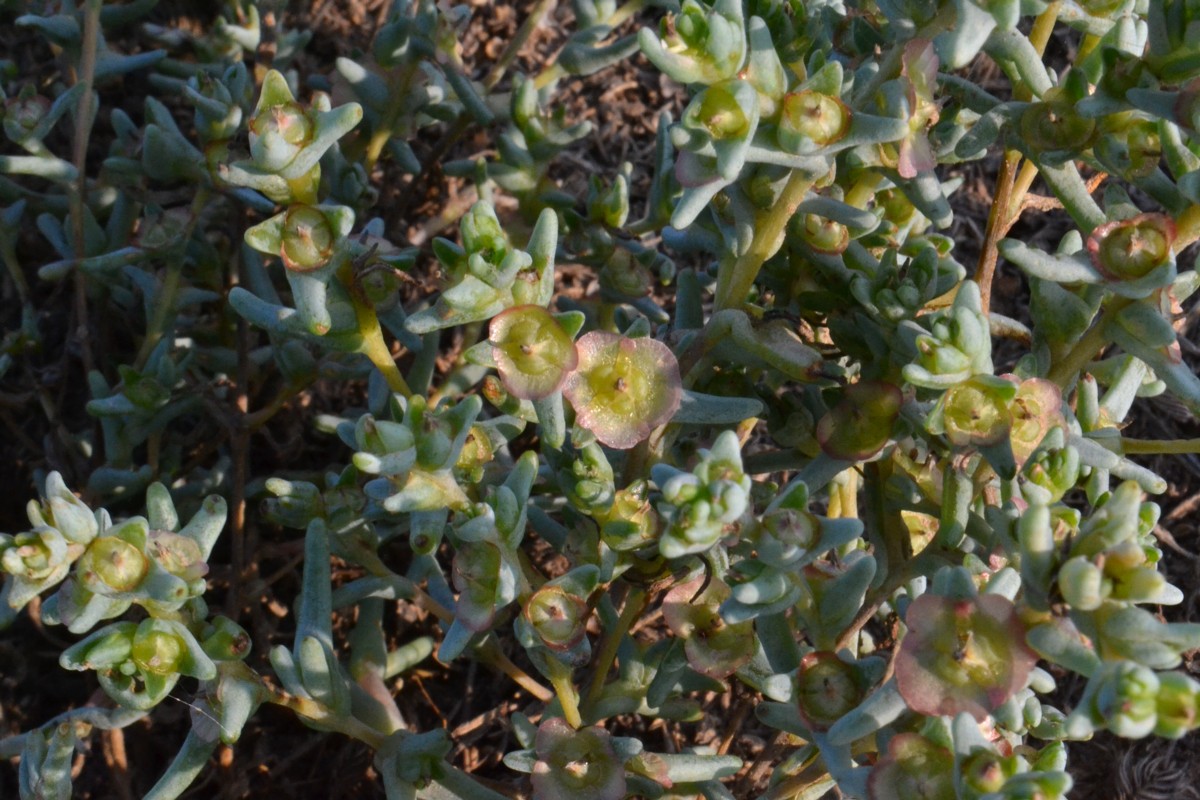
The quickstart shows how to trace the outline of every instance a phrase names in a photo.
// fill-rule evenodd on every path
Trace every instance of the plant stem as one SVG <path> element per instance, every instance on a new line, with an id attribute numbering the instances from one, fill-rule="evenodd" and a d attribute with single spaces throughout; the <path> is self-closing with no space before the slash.
<path id="1" fill-rule="evenodd" d="M 564 719 L 575 729 L 582 727 L 582 720 L 579 708 L 579 697 L 571 675 L 571 668 L 551 656 L 547 656 L 546 661 L 546 668 L 549 673 L 549 678 L 562 708 Z"/>
<path id="2" fill-rule="evenodd" d="M 647 597 L 645 589 L 635 586 L 629 591 L 621 614 L 616 625 L 604 633 L 595 661 L 596 666 L 588 687 L 583 704 L 585 710 L 592 710 L 600 698 L 608 673 L 623 639 L 635 620 L 639 618 L 646 605 Z"/>
<path id="3" fill-rule="evenodd" d="M 482 85 L 485 91 L 489 91 L 499 84 L 506 72 L 518 55 L 521 48 L 525 45 L 545 16 L 552 12 L 558 0 L 539 0 L 519 28 L 484 79 Z"/>
<path id="4" fill-rule="evenodd" d="M 987 222 L 984 241 L 975 275 L 975 279 L 981 294 L 981 307 L 984 315 L 988 314 L 993 280 L 998 258 L 998 243 L 1007 232 L 1012 222 L 1008 217 L 1008 212 L 1012 205 L 1011 201 L 1017 165 L 1022 157 L 1017 151 L 1006 151 L 997 180 L 997 185 Z"/>
<path id="5" fill-rule="evenodd" d="M 715 311 L 739 307 L 743 305 L 764 262 L 778 250 L 788 222 L 815 181 L 815 177 L 803 171 L 795 170 L 791 174 L 780 196 L 774 205 L 756 215 L 754 237 L 748 250 L 731 265 L 727 262 L 722 264 L 718 274 L 715 304 Z"/>
<path id="6" fill-rule="evenodd" d="M 1058 19 L 1062 3 L 1061 0 L 1053 0 L 1036 18 L 1030 31 L 1029 40 L 1036 52 L 1040 55 L 1044 55 L 1045 49 Z"/>
<path id="7" fill-rule="evenodd" d="M 393 102 L 389 106 L 379 127 L 372 131 L 364 156 L 364 166 L 369 176 L 387 143 L 396 132 L 397 117 L 404 108 L 403 102 Z M 409 64 L 403 69 L 395 82 L 389 81 L 389 95 L 394 98 L 405 98 L 410 91 L 412 80 L 417 70 L 415 64 Z"/>
<path id="8" fill-rule="evenodd" d="M 87 0 L 84 10 L 82 38 L 77 83 L 84 85 L 76 111 L 73 144 L 73 162 L 76 172 L 76 182 L 69 198 L 71 213 L 74 256 L 81 260 L 86 254 L 84 219 L 87 186 L 86 162 L 93 114 L 93 88 L 99 36 L 99 22 L 102 0 Z M 79 341 L 85 374 L 89 374 L 95 366 L 88 329 L 88 309 L 86 293 L 86 280 L 81 270 L 76 270 L 74 276 L 74 307 Z"/>
<path id="9" fill-rule="evenodd" d="M 361 341 L 359 352 L 367 356 L 381 373 L 391 390 L 407 398 L 412 396 L 412 392 L 396 365 L 395 359 L 385 341 L 374 307 L 360 292 L 353 275 L 351 263 L 347 262 L 338 272 L 338 277 L 348 289 L 351 296 Z"/>
<path id="10" fill-rule="evenodd" d="M 507 655 L 500 649 L 495 639 L 490 637 L 476 649 L 476 653 L 482 662 L 497 669 L 508 677 L 540 701 L 549 703 L 556 696 L 554 692 L 544 686 L 511 661 Z"/>
<path id="11" fill-rule="evenodd" d="M 377 750 L 383 747 L 387 737 L 382 733 L 351 716 L 344 717 L 334 714 L 324 705 L 310 698 L 296 696 L 263 683 L 263 687 L 269 692 L 267 702 L 287 708 L 300 716 L 318 723 L 323 727 L 340 733 L 363 742 Z"/>
<path id="12" fill-rule="evenodd" d="M 1200 454 L 1200 439 L 1151 440 L 1123 438 L 1120 441 L 1120 451 L 1126 455 L 1134 454 L 1145 455 L 1172 454 Z"/>
<path id="13" fill-rule="evenodd" d="M 1091 327 L 1059 361 L 1051 366 L 1047 378 L 1065 390 L 1074 382 L 1090 361 L 1108 345 L 1107 325 L 1117 314 L 1132 302 L 1129 298 L 1114 297 Z"/>
<path id="14" fill-rule="evenodd" d="M 209 199 L 210 193 L 207 187 L 201 187 L 197 192 L 190 209 L 189 221 L 184 231 L 179 237 L 177 247 L 170 253 L 162 286 L 155 303 L 154 313 L 134 363 L 135 369 L 140 370 L 144 368 L 152 352 L 165 335 L 168 319 L 175 310 L 175 305 L 180 285 L 185 257 L 184 251 L 193 234 L 201 213 Z"/>

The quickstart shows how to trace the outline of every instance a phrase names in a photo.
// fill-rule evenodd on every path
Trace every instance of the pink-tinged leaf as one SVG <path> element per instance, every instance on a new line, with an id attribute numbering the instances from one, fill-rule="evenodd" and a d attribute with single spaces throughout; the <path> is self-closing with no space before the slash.
<path id="1" fill-rule="evenodd" d="M 911 602 L 906 617 L 908 629 L 895 659 L 895 672 L 898 688 L 907 705 L 916 712 L 933 716 L 954 715 L 965 711 L 981 722 L 1024 685 L 1037 657 L 1025 644 L 1025 629 L 1011 601 L 998 595 L 984 595 L 968 600 L 958 600 L 926 594 Z"/>
<path id="2" fill-rule="evenodd" d="M 901 177 L 907 179 L 915 178 L 919 173 L 933 170 L 937 162 L 926 134 L 922 131 L 909 133 L 908 137 L 900 141 L 897 171 Z"/>
<path id="3" fill-rule="evenodd" d="M 560 389 L 567 376 L 578 365 L 578 355 L 572 338 L 547 309 L 533 305 L 525 305 L 508 309 L 492 319 L 489 329 L 489 340 L 493 346 L 492 351 L 504 388 L 514 397 L 531 400 L 543 398 Z"/>
<path id="4" fill-rule="evenodd" d="M 911 40 L 906 44 L 902 58 L 902 75 L 908 79 L 910 104 L 914 106 L 922 102 L 932 102 L 939 64 L 939 60 L 931 41 L 919 38 Z"/>
<path id="5" fill-rule="evenodd" d="M 587 334 L 578 341 L 579 365 L 566 380 L 562 391 L 575 410 L 577 424 L 593 433 L 602 444 L 619 449 L 628 449 L 646 438 L 655 428 L 670 420 L 679 407 L 683 390 L 676 357 L 663 343 L 647 338 L 632 339 L 612 333 L 595 331 Z"/>

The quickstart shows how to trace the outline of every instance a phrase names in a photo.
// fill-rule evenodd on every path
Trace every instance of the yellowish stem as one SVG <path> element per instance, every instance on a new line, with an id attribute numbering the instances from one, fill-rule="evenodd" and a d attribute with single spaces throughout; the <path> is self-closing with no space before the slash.
<path id="1" fill-rule="evenodd" d="M 715 301 L 716 311 L 741 307 L 746 301 L 755 280 L 764 262 L 779 249 L 788 222 L 815 181 L 815 176 L 803 171 L 794 170 L 789 178 L 780 196 L 774 205 L 757 215 L 754 237 L 748 250 L 734 262 L 723 264 L 719 272 Z"/>

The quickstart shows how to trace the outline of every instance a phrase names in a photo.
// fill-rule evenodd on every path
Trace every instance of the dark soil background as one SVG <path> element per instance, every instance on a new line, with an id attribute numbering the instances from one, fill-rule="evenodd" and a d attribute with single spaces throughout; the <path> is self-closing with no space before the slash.
<path id="1" fill-rule="evenodd" d="M 88 467 L 61 445 L 65 434 L 88 429 L 80 345 L 68 284 L 40 285 L 32 273 L 54 257 L 36 230 L 22 231 L 19 253 L 33 284 L 44 343 L 0 381 L 0 480 L 6 488 L 0 504 L 0 530 L 16 533 L 27 528 L 24 512 L 35 470 L 61 470 L 73 488 L 85 484 Z M 342 737 L 309 730 L 279 708 L 263 707 L 234 749 L 222 749 L 186 796 L 194 798 L 383 798 L 367 747 Z M 664 109 L 678 117 L 686 92 L 663 77 L 640 56 L 587 79 L 561 81 L 559 99 L 571 120 L 592 120 L 595 132 L 561 158 L 553 174 L 566 190 L 583 196 L 589 175 L 614 176 L 625 160 L 633 165 L 632 195 L 638 199 L 648 183 L 658 115 Z M 431 660 L 393 683 L 401 710 L 414 730 L 445 727 L 456 744 L 450 760 L 515 798 L 529 784 L 501 764 L 502 755 L 515 747 L 505 719 L 532 701 L 512 684 L 461 660 L 446 669 Z M 1069 747 L 1076 787 L 1071 797 L 1140 800 L 1200 797 L 1200 737 L 1130 742 L 1103 735 Z M 69 643 L 61 629 L 45 628 L 23 613 L 12 629 L 0 635 L 0 736 L 26 730 L 69 708 L 105 700 L 92 674 L 64 672 L 57 657 Z M 291 604 L 298 592 L 301 536 L 262 522 L 251 502 L 247 521 L 258 576 L 240 604 L 231 600 L 228 543 L 217 546 L 208 597 L 214 607 L 233 601 L 239 618 L 255 637 L 251 665 L 268 675 L 267 651 L 292 637 Z M 177 750 L 190 725 L 187 680 L 148 719 L 121 732 L 96 735 L 76 760 L 76 798 L 136 798 L 147 791 Z M 317 383 L 252 438 L 249 459 L 250 478 L 303 469 L 319 470 L 348 457 L 340 443 L 311 432 L 315 414 L 361 404 L 361 388 Z M 1182 605 L 1161 610 L 1168 621 L 1200 621 L 1199 459 L 1190 456 L 1154 459 L 1146 464 L 1170 480 L 1161 527 L 1165 571 L 1187 597 Z M 434 170 L 416 179 L 396 172 L 385 159 L 374 178 L 392 241 L 425 245 L 424 267 L 432 268 L 427 244 L 474 201 L 473 189 Z M 671 751 L 687 744 L 722 742 L 750 763 L 772 745 L 773 733 L 754 724 L 752 693 L 735 684 L 732 692 L 707 697 L 704 721 L 686 725 L 634 718 L 617 720 L 620 734 L 640 736 L 651 748 Z M 365 51 L 388 10 L 389 0 L 318 0 L 291 4 L 284 17 L 289 27 L 313 30 L 313 40 L 294 65 L 302 76 L 329 74 L 335 57 Z M 535 4 L 520 0 L 467 0 L 473 12 L 462 55 L 477 77 L 485 72 Z M 983 239 L 998 159 L 963 166 L 963 188 L 955 195 L 957 256 L 970 269 Z M 1130 434 L 1157 438 L 1200 437 L 1200 424 L 1167 399 L 1139 401 Z M 23 76 L 44 80 L 57 70 L 57 61 L 38 39 L 0 15 L 0 54 L 15 60 Z M 563 3 L 538 28 L 513 69 L 534 72 L 558 50 L 570 28 L 570 4 Z M 164 25 L 201 30 L 212 23 L 214 5 L 202 0 L 163 0 L 150 19 Z M 131 77 L 122 84 L 101 87 L 101 121 L 112 107 L 122 107 L 137 121 L 150 84 Z M 1028 292 L 1017 270 L 1002 264 L 996 276 L 994 308 L 1021 319 Z M 424 614 L 408 611 L 387 620 L 392 646 L 436 630 Z M 1022 221 L 1012 234 L 1048 246 L 1066 227 L 1051 213 Z M 85 334 L 94 338 L 100 359 L 132 335 L 101 316 Z M 222 434 L 202 429 L 193 436 L 197 464 L 207 467 L 227 445 Z M 493 132 L 471 129 L 447 155 L 453 158 L 478 157 L 491 146 Z M 567 264 L 560 269 L 565 291 L 595 292 L 594 279 L 585 269 Z M 9 331 L 19 327 L 19 306 L 10 280 L 4 279 L 0 317 Z M 754 797 L 765 788 L 766 775 L 759 769 L 732 784 L 738 799 Z M 973 66 L 969 76 L 991 89 L 1005 85 L 993 64 Z M 15 762 L 0 768 L 0 798 L 17 796 Z M 1189 315 L 1184 357 L 1199 361 L 1193 314 Z M 1080 695 L 1082 683 L 1064 681 L 1059 690 L 1064 710 Z M 134 29 L 113 44 L 129 53 L 147 45 Z M 99 123 L 92 144 L 97 160 L 105 154 L 108 128 Z M 1054 41 L 1051 57 L 1066 58 L 1072 42 L 1065 34 Z M 432 136 L 413 143 L 419 157 L 439 146 Z M 1200 660 L 1193 654 L 1184 668 L 1200 677 Z M 630 30 L 654 19 L 647 15 L 625 23 Z M 180 109 L 179 119 L 186 132 L 190 117 Z M 343 568 L 334 580 L 355 577 Z"/>

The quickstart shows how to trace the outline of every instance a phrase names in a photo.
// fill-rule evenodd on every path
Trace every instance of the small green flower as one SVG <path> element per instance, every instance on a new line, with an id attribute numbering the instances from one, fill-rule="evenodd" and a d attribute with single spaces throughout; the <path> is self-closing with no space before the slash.
<path id="1" fill-rule="evenodd" d="M 601 537 L 608 546 L 618 552 L 637 550 L 653 542 L 659 532 L 661 520 L 648 498 L 649 486 L 646 480 L 637 480 L 625 488 L 615 492 L 610 510 L 596 516 L 601 525 Z"/>
<path id="2" fill-rule="evenodd" d="M 245 241 L 256 250 L 268 255 L 279 256 L 288 270 L 295 273 L 312 273 L 329 264 L 339 244 L 349 235 L 354 223 L 354 212 L 347 207 L 332 205 L 313 206 L 293 203 L 288 209 L 247 230 L 245 234 Z"/>
<path id="3" fill-rule="evenodd" d="M 1165 284 L 1174 278 L 1175 266 L 1173 247 L 1176 236 L 1175 222 L 1167 215 L 1147 213 L 1127 219 L 1110 222 L 1096 228 L 1088 238 L 1087 248 L 1096 269 L 1111 282 L 1129 284 L 1129 289 L 1137 289 L 1137 296 L 1146 296 L 1149 291 Z"/>
<path id="4" fill-rule="evenodd" d="M 776 135 L 779 145 L 786 151 L 798 154 L 806 154 L 838 142 L 845 137 L 849 130 L 852 113 L 840 98 L 809 90 L 784 95 L 782 110 Z"/>
<path id="5" fill-rule="evenodd" d="M 1013 421 L 1010 404 L 1016 395 L 1017 387 L 1008 381 L 990 376 L 979 375 L 948 388 L 931 415 L 927 425 L 931 433 L 944 433 L 952 444 L 959 447 L 981 447 L 995 444 L 1009 436 Z"/>
<path id="6" fill-rule="evenodd" d="M 896 657 L 895 673 L 899 689 L 908 706 L 919 713 L 935 716 L 969 713 L 980 722 L 1023 686 L 1037 657 L 1025 644 L 1025 630 L 1011 601 L 998 595 L 986 595 L 960 600 L 926 594 L 911 602 L 905 618 L 908 628 Z"/>
<path id="7" fill-rule="evenodd" d="M 537 634 L 542 644 L 553 651 L 566 652 L 578 645 L 585 638 L 587 621 L 590 615 L 585 599 L 571 593 L 561 586 L 547 585 L 535 592 L 527 603 L 524 610 L 525 619 Z"/>
<path id="8" fill-rule="evenodd" d="M 886 755 L 874 766 L 868 781 L 868 800 L 955 800 L 956 796 L 953 779 L 954 760 L 951 752 L 917 733 L 902 733 L 890 738 Z"/>
<path id="9" fill-rule="evenodd" d="M 492 319 L 489 329 L 489 338 L 502 381 L 508 393 L 520 399 L 538 399 L 548 396 L 561 388 L 569 373 L 576 368 L 579 359 L 575 344 L 570 335 L 546 309 L 536 305 L 524 305 L 508 309 Z"/>
<path id="10" fill-rule="evenodd" d="M 1046 435 L 1055 427 L 1065 427 L 1065 419 L 1062 413 L 1062 393 L 1057 385 L 1045 379 L 1033 378 L 1021 382 L 1009 407 L 1012 419 L 1010 439 L 1018 469 L 1022 466 L 1037 449 Z"/>
<path id="11" fill-rule="evenodd" d="M 712 140 L 718 141 L 746 138 L 752 131 L 753 120 L 736 95 L 732 87 L 740 86 L 740 82 L 726 82 L 711 86 L 697 95 L 685 112 L 682 120 L 685 125 L 695 129 L 704 131 Z"/>
<path id="12" fill-rule="evenodd" d="M 796 680 L 796 696 L 801 716 L 813 730 L 822 731 L 827 730 L 862 701 L 868 687 L 864 686 L 860 671 L 831 652 L 819 651 L 808 654 L 801 660 Z"/>
<path id="13" fill-rule="evenodd" d="M 841 401 L 822 417 L 816 428 L 816 438 L 822 450 L 831 457 L 849 461 L 861 461 L 870 458 L 879 452 L 891 438 L 893 427 L 903 405 L 903 394 L 897 386 L 881 381 L 866 380 L 845 386 Z"/>
<path id="14" fill-rule="evenodd" d="M 601 728 L 589 727 L 576 731 L 562 718 L 553 717 L 543 721 L 538 730 L 535 743 L 537 757 L 532 776 L 534 800 L 621 800 L 626 794 L 626 781 L 624 767 L 614 751 L 610 734 Z"/>
<path id="15" fill-rule="evenodd" d="M 655 428 L 667 422 L 679 408 L 682 394 L 682 384 L 675 355 L 663 343 L 647 338 L 632 339 L 609 332 L 593 331 L 577 341 L 578 367 L 566 380 L 562 391 L 575 410 L 577 424 L 593 433 L 601 443 L 617 449 L 628 449 L 647 438 Z"/>
<path id="16" fill-rule="evenodd" d="M 720 604 L 730 596 L 730 589 L 720 578 L 712 577 L 705 586 L 703 576 L 675 586 L 667 593 L 662 606 L 664 618 L 673 635 L 684 640 L 686 658 L 692 668 L 704 675 L 720 680 L 728 677 L 750 661 L 754 653 L 755 643 L 753 622 L 726 623 L 720 615 Z"/>
<path id="17" fill-rule="evenodd" d="M 1066 96 L 1056 96 L 1029 105 L 1021 115 L 1019 125 L 1022 141 L 1035 153 L 1063 151 L 1076 152 L 1087 149 L 1096 131 L 1096 120 L 1077 113 L 1074 103 Z"/>
<path id="18" fill-rule="evenodd" d="M 89 547 L 80 562 L 80 573 L 86 587 L 93 591 L 120 593 L 131 592 L 141 584 L 149 571 L 151 561 L 136 544 L 114 535 L 99 537 Z"/>

